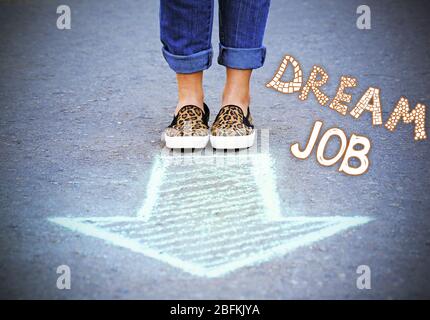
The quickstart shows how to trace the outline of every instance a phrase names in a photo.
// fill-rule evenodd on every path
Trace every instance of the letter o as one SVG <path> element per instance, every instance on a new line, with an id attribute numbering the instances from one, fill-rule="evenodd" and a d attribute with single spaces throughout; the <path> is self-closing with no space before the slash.
<path id="1" fill-rule="evenodd" d="M 320 141 L 317 150 L 317 160 L 321 165 L 326 166 L 331 166 L 335 164 L 342 157 L 345 152 L 347 145 L 347 138 L 345 134 L 341 129 L 335 128 L 331 128 L 325 132 Z M 340 138 L 341 142 L 340 148 L 338 152 L 333 158 L 327 159 L 324 156 L 324 151 L 327 143 L 332 136 L 337 136 Z"/>

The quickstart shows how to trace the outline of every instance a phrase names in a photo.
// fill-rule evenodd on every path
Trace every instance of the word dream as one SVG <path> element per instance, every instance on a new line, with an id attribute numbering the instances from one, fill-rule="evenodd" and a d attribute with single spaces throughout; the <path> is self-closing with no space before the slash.
<path id="1" fill-rule="evenodd" d="M 322 86 L 327 83 L 329 77 L 326 71 L 320 66 L 314 65 L 304 86 L 302 86 L 303 82 L 303 74 L 299 62 L 292 56 L 286 55 L 273 78 L 266 86 L 286 94 L 299 92 L 299 99 L 303 101 L 307 99 L 311 90 L 321 106 L 325 106 L 331 100 L 331 103 L 327 106 L 344 116 L 348 113 L 348 106 L 344 103 L 350 103 L 352 99 L 351 95 L 344 92 L 348 88 L 352 88 L 357 86 L 357 79 L 349 76 L 341 76 L 335 97 L 331 99 L 321 90 Z M 415 126 L 414 131 L 414 140 L 423 140 L 427 139 L 425 128 L 425 119 L 426 105 L 418 103 L 411 112 L 408 99 L 402 96 L 395 106 L 384 126 L 390 131 L 394 131 L 401 120 L 408 124 L 413 122 Z M 380 96 L 380 89 L 375 87 L 369 87 L 349 113 L 355 118 L 359 118 L 364 111 L 372 112 L 372 125 L 383 125 Z M 280 81 L 290 63 L 294 69 L 294 79 L 288 82 Z"/>

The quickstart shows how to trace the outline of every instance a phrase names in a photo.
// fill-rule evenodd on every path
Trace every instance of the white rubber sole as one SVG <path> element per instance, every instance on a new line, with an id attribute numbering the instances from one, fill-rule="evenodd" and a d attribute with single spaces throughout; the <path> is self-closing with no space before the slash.
<path id="1" fill-rule="evenodd" d="M 178 136 L 172 137 L 165 135 L 164 134 L 165 144 L 166 142 L 166 147 L 174 149 L 179 148 L 189 149 L 194 148 L 200 149 L 201 148 L 205 148 L 209 141 L 209 135 L 205 136 Z"/>
<path id="2" fill-rule="evenodd" d="M 240 149 L 247 148 L 251 147 L 254 143 L 255 137 L 255 131 L 253 131 L 250 135 L 240 136 L 217 136 L 211 135 L 210 138 L 211 144 L 213 148 L 218 149 Z"/>

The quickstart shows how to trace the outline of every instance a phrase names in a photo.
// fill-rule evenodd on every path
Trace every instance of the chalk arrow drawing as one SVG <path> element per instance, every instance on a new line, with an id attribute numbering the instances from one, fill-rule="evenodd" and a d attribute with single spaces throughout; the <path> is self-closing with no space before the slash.
<path id="1" fill-rule="evenodd" d="M 114 245 L 120 246 L 159 260 L 197 276 L 217 277 L 242 267 L 254 265 L 285 254 L 299 247 L 311 244 L 352 227 L 367 223 L 372 219 L 362 216 L 345 217 L 341 216 L 326 216 L 318 217 L 283 215 L 280 209 L 280 202 L 276 187 L 271 159 L 268 154 L 249 154 L 244 156 L 224 155 L 219 156 L 175 157 L 159 157 L 154 164 L 147 188 L 146 199 L 136 216 L 84 217 L 54 217 L 49 220 L 67 228 L 84 234 L 102 239 Z"/>

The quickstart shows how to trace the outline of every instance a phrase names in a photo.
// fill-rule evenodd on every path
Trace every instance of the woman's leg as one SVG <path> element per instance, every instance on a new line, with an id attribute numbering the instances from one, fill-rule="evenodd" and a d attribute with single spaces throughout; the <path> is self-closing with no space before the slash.
<path id="1" fill-rule="evenodd" d="M 177 73 L 176 77 L 177 81 L 178 89 L 178 102 L 176 107 L 175 114 L 180 110 L 180 108 L 186 105 L 193 105 L 197 106 L 203 110 L 204 99 L 203 86 L 203 70 L 195 73 L 185 74 Z"/>
<path id="2" fill-rule="evenodd" d="M 222 65 L 226 66 L 227 72 L 227 76 L 223 96 L 222 105 L 236 105 L 242 108 L 245 114 L 250 102 L 250 91 L 249 87 L 252 70 L 261 67 L 264 63 L 266 50 L 263 44 L 264 33 L 270 4 L 270 0 L 239 0 L 235 1 L 223 0 L 219 0 L 220 46 L 220 54 L 217 61 Z"/>
<path id="3" fill-rule="evenodd" d="M 195 105 L 203 109 L 203 89 L 202 82 L 204 70 L 210 67 L 212 58 L 211 36 L 213 19 L 213 0 L 160 0 L 160 37 L 163 44 L 163 54 L 171 69 L 176 72 L 177 76 L 178 92 L 178 100 L 176 112 L 184 105 Z"/>
<path id="4" fill-rule="evenodd" d="M 164 132 L 166 146 L 170 148 L 204 148 L 209 140 L 209 110 L 203 101 L 203 70 L 210 68 L 212 57 L 211 37 L 213 18 L 213 0 L 160 0 L 160 37 L 163 44 L 163 54 L 171 69 L 176 72 L 178 91 L 178 101 L 173 120 Z"/>
<path id="5" fill-rule="evenodd" d="M 224 89 L 221 108 L 211 128 L 210 140 L 213 147 L 217 149 L 238 149 L 251 147 L 255 140 L 255 132 L 252 118 L 249 110 L 250 98 L 250 80 L 253 69 L 261 67 L 264 63 L 266 50 L 262 43 L 270 4 L 270 0 L 239 0 L 235 1 L 219 0 L 220 48 L 218 62 L 226 67 L 226 81 Z"/>
<path id="6" fill-rule="evenodd" d="M 226 67 L 226 80 L 223 93 L 222 100 L 222 106 L 231 105 L 236 105 L 240 107 L 246 115 L 248 107 L 250 103 L 250 81 L 252 69 L 243 70 L 230 68 Z"/>

